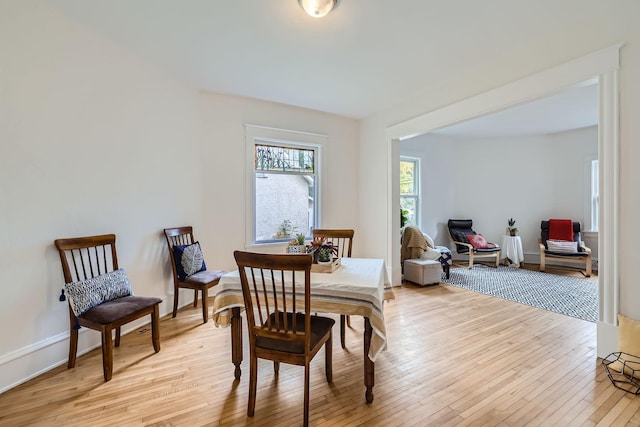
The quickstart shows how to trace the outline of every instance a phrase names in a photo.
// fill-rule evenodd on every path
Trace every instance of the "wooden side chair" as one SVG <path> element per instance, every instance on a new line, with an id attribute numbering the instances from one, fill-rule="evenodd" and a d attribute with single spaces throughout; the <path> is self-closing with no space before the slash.
<path id="1" fill-rule="evenodd" d="M 179 288 L 194 289 L 194 299 L 193 306 L 197 307 L 199 290 L 201 294 L 203 323 L 208 323 L 208 289 L 218 284 L 220 277 L 226 272 L 217 270 L 207 270 L 199 243 L 194 238 L 192 226 L 183 226 L 185 227 L 165 228 L 164 232 L 169 251 L 174 281 L 174 300 L 172 317 L 176 318 L 179 300 Z"/>
<path id="2" fill-rule="evenodd" d="M 118 265 L 114 234 L 103 235 L 75 238 L 57 239 L 54 243 L 59 253 L 65 282 L 65 289 L 69 302 L 70 340 L 68 368 L 75 367 L 78 341 L 78 329 L 82 326 L 101 332 L 104 380 L 108 382 L 112 378 L 113 364 L 112 331 L 115 330 L 115 347 L 120 346 L 121 326 L 150 314 L 153 346 L 156 353 L 160 350 L 159 327 L 159 310 L 160 298 L 152 297 L 133 296 L 129 282 L 123 270 L 119 269 Z"/>
<path id="3" fill-rule="evenodd" d="M 252 418 L 255 410 L 257 381 L 258 358 L 274 361 L 274 373 L 278 374 L 280 362 L 297 365 L 305 367 L 304 392 L 304 426 L 308 426 L 309 416 L 309 391 L 310 363 L 321 347 L 325 346 L 325 373 L 328 383 L 332 382 L 332 328 L 335 322 L 332 318 L 311 315 L 310 304 L 310 275 L 312 260 L 311 255 L 286 254 L 263 254 L 235 251 L 234 255 L 239 271 L 247 316 L 250 351 L 250 379 L 247 415 Z"/>
<path id="4" fill-rule="evenodd" d="M 338 257 L 351 257 L 352 249 L 352 243 L 354 235 L 354 229 L 313 229 L 312 237 L 315 239 L 317 237 L 325 237 L 327 240 L 332 242 L 334 246 L 337 246 L 337 251 Z M 346 315 L 340 315 L 340 336 L 341 346 L 344 350 L 346 346 L 345 329 L 347 324 L 351 328 L 350 320 L 350 316 Z"/>

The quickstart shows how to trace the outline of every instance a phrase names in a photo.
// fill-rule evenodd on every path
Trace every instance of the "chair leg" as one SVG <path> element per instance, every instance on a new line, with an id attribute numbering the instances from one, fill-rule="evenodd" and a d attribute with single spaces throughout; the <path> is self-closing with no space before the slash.
<path id="1" fill-rule="evenodd" d="M 177 314 L 178 304 L 179 293 L 179 289 L 176 285 L 176 287 L 174 287 L 174 301 L 173 308 L 172 317 L 175 318 Z"/>
<path id="2" fill-rule="evenodd" d="M 474 260 L 473 255 L 471 252 L 469 255 L 469 264 L 468 268 L 471 269 L 473 268 Z"/>
<path id="3" fill-rule="evenodd" d="M 105 382 L 109 381 L 112 377 L 113 359 L 112 332 L 110 328 L 106 328 L 102 330 L 102 342 L 103 370 L 103 374 Z"/>
<path id="4" fill-rule="evenodd" d="M 202 308 L 203 322 L 206 323 L 208 322 L 208 299 L 207 301 L 208 295 L 208 288 L 203 288 L 201 297 L 202 299 Z"/>
<path id="5" fill-rule="evenodd" d="M 115 347 L 119 347 L 120 345 L 121 331 L 121 327 L 117 327 L 116 330 Z"/>
<path id="6" fill-rule="evenodd" d="M 325 344 L 325 371 L 327 382 L 332 383 L 332 332 L 330 332 L 329 338 Z"/>
<path id="7" fill-rule="evenodd" d="M 344 350 L 346 348 L 346 344 L 345 325 L 346 322 L 345 315 L 340 315 L 340 338 L 341 346 Z"/>
<path id="8" fill-rule="evenodd" d="M 348 327 L 351 327 L 350 316 L 348 315 L 346 315 L 346 322 Z"/>
<path id="9" fill-rule="evenodd" d="M 496 269 L 499 265 L 500 255 L 500 252 L 496 252 L 496 256 L 495 265 Z"/>
<path id="10" fill-rule="evenodd" d="M 545 264 L 546 260 L 544 255 L 542 255 L 541 254 L 540 259 L 539 271 L 544 272 L 546 267 L 545 268 Z"/>
<path id="11" fill-rule="evenodd" d="M 153 348 L 156 353 L 160 351 L 160 346 L 159 323 L 159 304 L 156 304 L 153 309 L 151 316 L 152 340 Z"/>
<path id="12" fill-rule="evenodd" d="M 194 289 L 194 299 L 193 306 L 196 307 L 197 307 L 198 295 L 198 290 L 196 289 Z"/>
<path id="13" fill-rule="evenodd" d="M 257 381 L 257 358 L 252 354 L 250 357 L 250 364 L 249 387 L 249 396 L 247 412 L 247 416 L 252 417 L 254 416 L 256 399 Z"/>
<path id="14" fill-rule="evenodd" d="M 304 393 L 304 411 L 303 426 L 307 427 L 309 424 L 309 390 L 310 370 L 309 361 L 307 361 L 305 365 Z"/>
<path id="15" fill-rule="evenodd" d="M 274 366 L 274 375 L 276 375 L 276 377 L 279 373 L 280 362 L 276 361 L 273 362 Z"/>
<path id="16" fill-rule="evenodd" d="M 67 365 L 69 369 L 75 366 L 77 352 L 78 338 L 78 330 L 73 328 L 73 323 L 70 329 L 69 353 L 68 361 L 68 365 Z"/>

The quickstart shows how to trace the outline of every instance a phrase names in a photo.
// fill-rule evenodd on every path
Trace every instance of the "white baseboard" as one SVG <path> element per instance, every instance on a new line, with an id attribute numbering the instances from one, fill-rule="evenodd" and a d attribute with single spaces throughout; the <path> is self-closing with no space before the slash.
<path id="1" fill-rule="evenodd" d="M 69 332 L 67 331 L 0 356 L 0 394 L 61 365 L 66 364 L 68 360 L 69 342 Z M 90 351 L 101 346 L 101 337 L 99 332 L 82 327 L 79 332 L 78 345 L 78 357 Z M 122 329 L 122 336 L 150 323 L 147 317 L 126 324 Z M 172 312 L 172 307 L 165 312 L 160 312 L 160 318 Z M 180 308 L 193 303 L 189 301 L 182 304 Z M 182 297 L 182 301 L 188 301 L 188 298 Z"/>

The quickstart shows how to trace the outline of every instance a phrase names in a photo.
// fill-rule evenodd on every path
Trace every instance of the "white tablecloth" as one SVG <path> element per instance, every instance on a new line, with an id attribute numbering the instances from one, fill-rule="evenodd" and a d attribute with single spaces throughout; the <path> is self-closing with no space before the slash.
<path id="1" fill-rule="evenodd" d="M 311 273 L 311 310 L 317 312 L 358 315 L 368 318 L 373 329 L 369 357 L 373 362 L 382 350 L 386 348 L 386 331 L 383 310 L 383 302 L 394 298 L 384 261 L 380 259 L 348 258 L 342 258 L 340 267 L 332 273 Z M 213 304 L 213 318 L 216 326 L 228 326 L 230 322 L 230 308 L 244 306 L 239 274 L 238 269 L 223 275 L 217 286 L 211 288 L 216 292 Z"/>
<path id="2" fill-rule="evenodd" d="M 520 236 L 511 236 L 505 235 L 503 237 L 501 249 L 501 255 L 503 259 L 508 258 L 511 260 L 510 266 L 519 267 L 521 262 L 524 262 L 523 252 L 521 238 Z"/>

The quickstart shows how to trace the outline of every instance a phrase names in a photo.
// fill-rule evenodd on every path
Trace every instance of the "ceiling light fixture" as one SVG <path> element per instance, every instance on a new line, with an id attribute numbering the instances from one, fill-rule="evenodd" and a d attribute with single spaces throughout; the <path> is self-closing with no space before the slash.
<path id="1" fill-rule="evenodd" d="M 306 13 L 315 18 L 319 18 L 323 17 L 329 13 L 337 4 L 337 0 L 298 0 L 298 2 L 305 11 Z"/>

